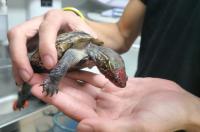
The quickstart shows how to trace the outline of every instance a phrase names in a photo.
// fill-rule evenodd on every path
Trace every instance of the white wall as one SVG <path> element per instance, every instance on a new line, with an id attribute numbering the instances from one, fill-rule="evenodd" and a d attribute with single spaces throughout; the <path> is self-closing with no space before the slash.
<path id="1" fill-rule="evenodd" d="M 25 3 L 26 0 L 7 0 L 8 2 L 8 25 L 9 29 L 14 26 L 23 22 L 26 20 L 26 16 Z"/>
<path id="2" fill-rule="evenodd" d="M 14 26 L 23 22 L 26 20 L 27 10 L 27 3 L 25 3 L 29 0 L 7 0 L 8 4 L 8 23 L 9 21 L 8 27 L 9 29 Z M 87 0 L 62 0 L 62 7 L 69 6 L 80 7 L 83 3 L 87 2 Z"/>

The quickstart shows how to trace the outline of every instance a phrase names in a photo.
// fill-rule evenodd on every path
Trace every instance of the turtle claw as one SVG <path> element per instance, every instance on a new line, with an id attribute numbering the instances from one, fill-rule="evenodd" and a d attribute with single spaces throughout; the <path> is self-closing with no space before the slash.
<path id="1" fill-rule="evenodd" d="M 58 93 L 58 90 L 57 85 L 50 81 L 50 79 L 46 79 L 40 86 L 44 87 L 43 88 L 43 89 L 42 93 L 46 92 L 46 96 L 48 96 L 52 97 L 53 95 Z"/>
<path id="2" fill-rule="evenodd" d="M 15 111 L 20 110 L 24 108 L 27 108 L 29 105 L 29 101 L 25 100 L 24 101 L 18 100 L 16 100 L 13 104 L 13 110 Z"/>

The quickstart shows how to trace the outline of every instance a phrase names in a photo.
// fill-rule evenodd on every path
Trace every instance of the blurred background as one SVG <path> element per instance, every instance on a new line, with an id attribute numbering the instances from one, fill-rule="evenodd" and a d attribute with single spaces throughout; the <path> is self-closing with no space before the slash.
<path id="1" fill-rule="evenodd" d="M 63 7 L 70 6 L 76 7 L 84 13 L 85 17 L 91 20 L 101 22 L 117 22 L 122 14 L 124 8 L 128 2 L 128 0 L 0 0 L 0 132 L 40 132 L 61 132 L 63 131 L 68 132 L 75 131 L 74 129 L 77 123 L 64 115 L 58 110 L 54 107 L 37 101 L 33 99 L 30 103 L 30 108 L 15 112 L 12 109 L 12 105 L 13 101 L 17 99 L 17 89 L 15 85 L 15 82 L 12 76 L 12 66 L 10 60 L 8 49 L 7 31 L 11 28 L 31 18 L 42 14 L 51 9 L 59 9 Z M 140 36 L 138 38 L 128 52 L 122 55 L 125 61 L 126 69 L 128 76 L 134 76 L 135 71 L 137 66 L 137 59 L 140 40 Z M 98 72 L 97 68 L 93 68 L 89 71 Z"/>

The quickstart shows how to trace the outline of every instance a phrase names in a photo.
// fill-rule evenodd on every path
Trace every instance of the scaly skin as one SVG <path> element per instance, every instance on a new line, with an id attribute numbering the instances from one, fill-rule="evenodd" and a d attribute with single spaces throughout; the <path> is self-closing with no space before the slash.
<path id="1" fill-rule="evenodd" d="M 58 86 L 59 82 L 66 73 L 71 69 L 80 69 L 86 67 L 90 67 L 94 65 L 96 65 L 101 73 L 113 83 L 117 86 L 122 88 L 126 86 L 127 77 L 126 75 L 125 68 L 123 60 L 119 54 L 118 54 L 113 50 L 112 49 L 101 46 L 104 43 L 97 39 L 95 39 L 89 35 L 83 32 L 72 32 L 68 33 L 64 33 L 58 36 L 56 43 L 56 46 L 58 54 L 58 58 L 59 60 L 56 66 L 51 70 L 50 71 L 45 68 L 42 63 L 41 59 L 39 55 L 38 49 L 34 52 L 30 59 L 31 64 L 34 70 L 34 72 L 42 73 L 46 72 L 50 72 L 48 78 L 44 80 L 45 81 L 41 84 L 43 87 L 43 92 L 46 92 L 46 96 L 47 95 L 53 96 L 56 93 L 58 92 Z M 23 87 L 22 90 L 23 92 Z"/>
<path id="2" fill-rule="evenodd" d="M 123 59 L 113 50 L 109 48 L 101 47 L 103 46 L 98 46 L 91 44 L 90 43 L 86 49 L 88 54 L 92 59 L 95 63 L 95 64 L 98 68 L 101 73 L 113 83 L 117 86 L 122 88 L 126 86 L 127 77 L 126 75 L 124 63 Z"/>

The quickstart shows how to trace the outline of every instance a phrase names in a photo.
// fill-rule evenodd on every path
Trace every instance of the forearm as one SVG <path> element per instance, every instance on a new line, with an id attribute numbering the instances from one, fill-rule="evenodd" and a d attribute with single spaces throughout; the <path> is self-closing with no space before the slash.
<path id="1" fill-rule="evenodd" d="M 98 37 L 104 41 L 105 42 L 105 46 L 112 48 L 117 51 L 121 53 L 126 52 L 131 46 L 134 41 L 140 33 L 143 22 L 143 19 L 145 11 L 145 7 L 143 3 L 139 0 L 130 0 L 126 8 L 125 9 L 123 14 L 119 21 L 116 23 L 99 23 L 88 20 L 86 20 L 86 23 L 97 33 Z"/>
<path id="2" fill-rule="evenodd" d="M 121 31 L 120 31 L 117 23 L 99 23 L 88 20 L 86 20 L 87 24 L 91 26 L 93 30 L 97 33 L 98 38 L 104 41 L 106 47 L 109 47 L 119 52 L 120 53 L 125 52 L 128 48 L 126 47 L 125 40 L 121 33 Z"/>

